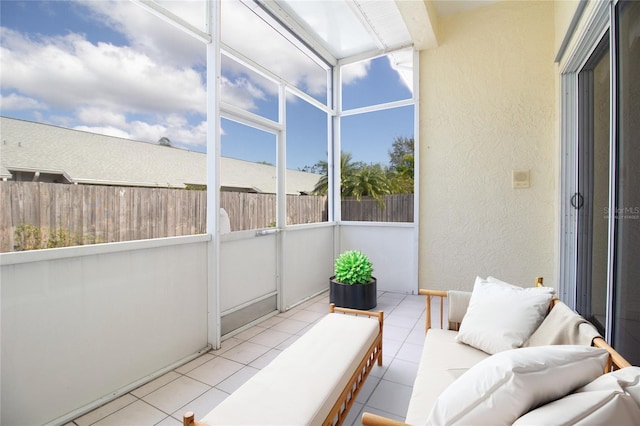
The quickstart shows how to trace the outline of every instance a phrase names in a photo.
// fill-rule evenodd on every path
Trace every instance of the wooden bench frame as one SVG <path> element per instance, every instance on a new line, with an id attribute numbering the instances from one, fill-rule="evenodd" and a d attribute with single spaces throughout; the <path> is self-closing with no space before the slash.
<path id="1" fill-rule="evenodd" d="M 426 310 L 425 333 L 432 328 L 432 308 L 431 299 L 438 296 L 440 303 L 439 315 L 440 323 L 440 329 L 444 328 L 444 302 L 448 295 L 448 291 L 420 289 L 418 294 L 426 296 Z M 622 368 L 631 366 L 631 364 L 623 357 L 601 337 L 595 337 L 592 342 L 592 346 L 604 349 L 609 352 L 609 361 L 605 367 L 605 373 Z M 364 412 L 362 418 L 362 422 L 363 426 L 410 426 L 405 423 L 377 415 Z M 447 322 L 447 328 L 453 330 L 459 330 L 460 323 L 451 323 Z M 540 287 L 543 286 L 543 277 L 536 277 L 536 286 Z M 559 300 L 554 297 L 551 302 L 549 310 L 553 308 Z"/>
<path id="2" fill-rule="evenodd" d="M 337 307 L 330 303 L 329 312 L 334 313 L 348 314 L 358 316 L 376 317 L 379 324 L 379 331 L 370 347 L 354 372 L 324 421 L 322 426 L 338 426 L 342 425 L 347 416 L 350 409 L 354 403 L 365 381 L 376 362 L 380 366 L 382 366 L 382 344 L 384 316 L 383 311 L 373 312 Z M 183 426 L 208 426 L 206 423 L 195 420 L 195 416 L 193 412 L 185 412 L 183 419 Z M 281 402 L 286 405 L 286 400 Z"/>

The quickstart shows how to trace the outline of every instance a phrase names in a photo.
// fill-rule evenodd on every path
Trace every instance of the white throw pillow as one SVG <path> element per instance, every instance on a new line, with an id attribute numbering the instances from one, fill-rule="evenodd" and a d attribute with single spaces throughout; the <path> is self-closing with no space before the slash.
<path id="1" fill-rule="evenodd" d="M 510 425 L 521 416 L 536 407 L 564 396 L 570 392 L 590 382 L 603 373 L 605 364 L 608 359 L 608 353 L 605 349 L 575 345 L 559 345 L 522 348 L 507 351 L 494 355 L 479 362 L 447 387 L 437 399 L 427 421 L 428 425 Z"/>
<path id="2" fill-rule="evenodd" d="M 599 377 L 590 383 L 563 398 L 549 403 L 529 412 L 518 419 L 513 425 L 608 425 L 613 426 L 630 424 L 636 424 L 640 418 L 640 367 L 628 367 Z"/>
<path id="3" fill-rule="evenodd" d="M 477 276 L 467 311 L 462 321 L 456 340 L 474 347 L 490 354 L 521 347 L 541 323 L 548 312 L 552 295 L 544 288 L 522 288 L 505 283 L 491 282 Z"/>
<path id="4" fill-rule="evenodd" d="M 518 288 L 522 288 L 523 287 L 519 286 L 503 281 L 491 276 L 488 276 L 486 280 L 487 281 L 500 284 L 503 284 Z M 555 289 L 551 287 L 547 287 L 541 286 L 543 287 L 534 287 L 536 292 L 537 291 L 546 292 L 551 294 L 555 294 Z"/>

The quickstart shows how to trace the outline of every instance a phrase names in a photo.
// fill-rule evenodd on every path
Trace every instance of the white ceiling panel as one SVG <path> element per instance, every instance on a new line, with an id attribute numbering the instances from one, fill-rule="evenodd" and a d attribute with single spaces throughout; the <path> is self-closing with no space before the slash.
<path id="1" fill-rule="evenodd" d="M 395 1 L 391 0 L 277 0 L 263 2 L 271 12 L 285 21 L 294 21 L 303 28 L 314 40 L 309 40 L 309 44 L 318 43 L 336 59 L 341 59 L 377 51 L 382 52 L 407 46 L 411 44 L 411 38 Z M 288 16 L 282 16 L 284 11 Z"/>
<path id="2" fill-rule="evenodd" d="M 411 43 L 411 37 L 408 31 L 395 1 L 365 0 L 358 0 L 353 2 L 356 7 L 361 11 L 363 17 L 371 27 L 376 37 L 382 45 L 381 47 L 388 50 L 407 45 Z"/>
<path id="3" fill-rule="evenodd" d="M 283 0 L 276 2 L 286 11 L 309 33 L 313 35 L 335 58 L 341 58 L 377 48 L 375 42 L 353 9 L 346 1 L 309 1 Z"/>

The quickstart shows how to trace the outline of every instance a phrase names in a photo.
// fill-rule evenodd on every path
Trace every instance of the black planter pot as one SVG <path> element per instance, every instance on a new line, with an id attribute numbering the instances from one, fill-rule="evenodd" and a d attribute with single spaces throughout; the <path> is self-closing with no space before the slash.
<path id="1" fill-rule="evenodd" d="M 376 307 L 377 303 L 377 280 L 373 276 L 371 282 L 367 284 L 356 284 L 350 285 L 334 281 L 334 277 L 330 277 L 330 303 L 334 303 L 338 307 L 342 307 L 363 310 L 368 310 Z"/>

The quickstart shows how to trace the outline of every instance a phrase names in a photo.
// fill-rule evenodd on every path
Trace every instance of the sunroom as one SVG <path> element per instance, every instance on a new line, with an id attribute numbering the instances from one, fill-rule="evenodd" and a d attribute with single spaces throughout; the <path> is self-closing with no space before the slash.
<path id="1" fill-rule="evenodd" d="M 420 289 L 471 290 L 475 277 L 492 275 L 527 287 L 542 275 L 561 300 L 591 321 L 614 347 L 634 365 L 640 364 L 640 287 L 637 278 L 640 219 L 638 156 L 640 109 L 637 78 L 640 54 L 640 6 L 633 1 L 401 1 L 307 1 L 287 0 L 163 1 L 103 2 L 2 2 L 2 117 L 152 143 L 167 135 L 173 147 L 206 153 L 206 231 L 199 233 L 114 242 L 94 239 L 99 244 L 1 253 L 1 424 L 65 424 L 213 350 L 255 326 L 325 296 L 335 257 L 344 250 L 361 249 L 373 260 L 380 294 L 399 298 L 416 295 Z M 271 166 L 272 208 L 262 210 L 248 197 L 241 206 L 242 215 L 267 217 L 237 229 L 228 222 L 234 211 L 224 201 L 227 187 L 243 187 L 249 194 L 266 185 L 228 183 L 241 178 L 224 171 L 223 157 Z M 398 175 L 398 161 L 391 156 L 395 146 L 402 147 L 411 183 L 377 198 L 375 190 L 346 193 L 348 165 L 372 172 L 381 162 Z M 314 173 L 325 179 L 314 195 L 288 184 L 291 171 Z M 321 212 L 310 220 L 291 209 L 315 197 L 324 197 Z M 2 230 L 12 229 L 6 192 L 2 192 Z M 1 186 L 6 189 L 15 175 L 3 162 Z M 87 216 L 115 215 L 115 205 L 107 204 Z M 3 138 L 0 154 L 13 143 L 27 149 L 29 143 Z M 31 179 L 60 169 L 25 169 Z M 123 159 L 134 162 L 144 169 L 145 158 Z M 392 204 L 387 197 L 402 197 L 403 203 Z M 366 207 L 350 210 L 348 203 Z"/>

